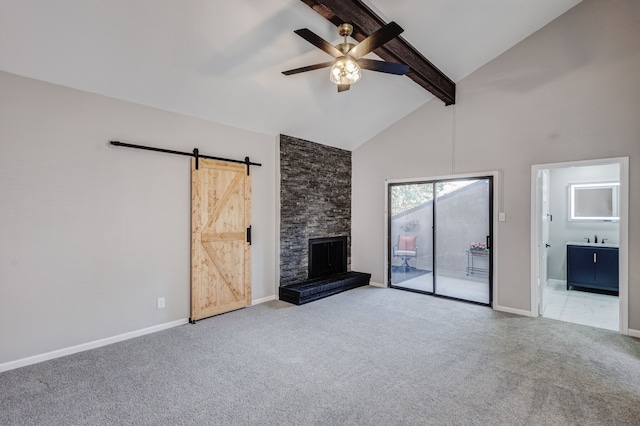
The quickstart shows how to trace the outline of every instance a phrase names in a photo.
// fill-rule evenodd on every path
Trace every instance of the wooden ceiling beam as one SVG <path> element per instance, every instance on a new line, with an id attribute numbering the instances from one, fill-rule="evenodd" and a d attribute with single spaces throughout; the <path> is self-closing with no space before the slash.
<path id="1" fill-rule="evenodd" d="M 411 69 L 405 74 L 411 79 L 440 99 L 447 105 L 455 104 L 455 94 L 456 88 L 455 83 L 429 61 L 412 46 L 401 37 L 397 37 L 374 51 L 379 57 L 386 61 L 402 63 L 408 65 Z M 354 28 L 352 37 L 360 42 L 387 23 L 360 0 L 301 0 L 326 19 L 338 26 L 344 23 L 350 23 Z"/>

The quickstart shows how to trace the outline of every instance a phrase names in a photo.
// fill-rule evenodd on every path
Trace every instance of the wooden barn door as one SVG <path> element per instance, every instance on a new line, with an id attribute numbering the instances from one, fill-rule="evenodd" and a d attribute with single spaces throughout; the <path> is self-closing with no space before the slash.
<path id="1" fill-rule="evenodd" d="M 198 169 L 194 168 L 196 160 L 192 158 L 192 237 L 191 320 L 194 321 L 251 305 L 251 255 L 248 237 L 250 224 L 251 182 L 246 165 L 201 159 L 198 160 Z"/>

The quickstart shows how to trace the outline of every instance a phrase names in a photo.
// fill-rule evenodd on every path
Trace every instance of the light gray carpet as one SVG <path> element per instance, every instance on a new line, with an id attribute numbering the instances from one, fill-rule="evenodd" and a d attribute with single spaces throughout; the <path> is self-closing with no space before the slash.
<path id="1" fill-rule="evenodd" d="M 398 290 L 363 287 L 301 306 L 275 301 L 135 339 L 0 374 L 0 425 L 90 425 L 113 424 L 140 425 L 426 425 L 640 425 L 640 341 L 609 331 L 543 319 L 536 319 L 495 312 L 488 308 Z"/>

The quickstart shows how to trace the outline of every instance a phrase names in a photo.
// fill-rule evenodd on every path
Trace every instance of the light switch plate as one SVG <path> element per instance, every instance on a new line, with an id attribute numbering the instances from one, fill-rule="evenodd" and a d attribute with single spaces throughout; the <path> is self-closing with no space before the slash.
<path id="1" fill-rule="evenodd" d="M 499 212 L 499 218 L 498 218 L 500 222 L 505 222 L 506 220 L 506 213 L 504 212 Z"/>

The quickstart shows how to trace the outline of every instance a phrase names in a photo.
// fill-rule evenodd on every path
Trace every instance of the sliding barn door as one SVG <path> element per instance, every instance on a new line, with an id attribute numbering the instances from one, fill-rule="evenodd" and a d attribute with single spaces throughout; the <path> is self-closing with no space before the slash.
<path id="1" fill-rule="evenodd" d="M 210 160 L 198 159 L 198 169 L 194 168 L 196 159 L 192 159 L 192 239 L 191 320 L 194 321 L 251 305 L 251 254 L 247 236 L 250 223 L 251 182 L 245 165 Z"/>

